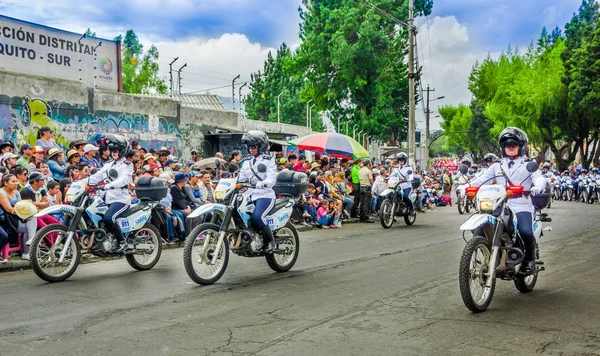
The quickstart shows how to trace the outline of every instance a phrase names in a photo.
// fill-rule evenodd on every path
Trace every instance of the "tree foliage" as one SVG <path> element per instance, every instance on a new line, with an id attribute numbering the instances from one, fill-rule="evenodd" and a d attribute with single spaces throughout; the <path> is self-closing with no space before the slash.
<path id="1" fill-rule="evenodd" d="M 159 66 L 158 62 L 159 54 L 157 47 L 153 44 L 145 53 L 143 44 L 140 42 L 138 37 L 133 30 L 128 30 L 124 38 L 120 35 L 115 38 L 115 41 L 123 42 L 121 57 L 122 69 L 122 80 L 123 92 L 135 94 L 157 92 L 155 93 L 167 94 L 168 88 L 164 80 L 158 76 Z"/>
<path id="2" fill-rule="evenodd" d="M 594 157 L 598 165 L 598 135 L 600 131 L 600 23 L 598 17 L 599 6 L 592 0 L 583 0 L 581 7 L 568 24 L 564 32 L 557 28 L 550 33 L 543 27 L 539 38 L 522 55 L 518 49 L 509 48 L 495 60 L 488 56 L 482 63 L 475 63 L 469 77 L 469 88 L 473 95 L 469 113 L 464 105 L 443 108 L 440 113 L 444 120 L 442 126 L 445 131 L 470 130 L 468 135 L 448 135 L 447 147 L 451 149 L 465 148 L 478 158 L 488 150 L 496 149 L 495 138 L 507 126 L 517 126 L 527 132 L 532 150 L 538 153 L 542 161 L 544 151 L 551 150 L 556 157 L 559 167 L 564 168 L 574 161 L 578 154 L 583 165 L 588 166 Z"/>

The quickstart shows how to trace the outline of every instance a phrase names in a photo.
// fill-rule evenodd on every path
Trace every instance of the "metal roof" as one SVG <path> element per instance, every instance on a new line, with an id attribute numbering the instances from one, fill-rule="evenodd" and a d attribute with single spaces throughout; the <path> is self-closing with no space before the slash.
<path id="1" fill-rule="evenodd" d="M 175 94 L 171 97 L 170 95 L 166 94 L 136 94 L 141 96 L 148 97 L 166 99 L 172 99 L 180 102 L 182 106 L 197 108 L 216 110 L 227 110 L 223 103 L 217 95 L 205 94 Z"/>

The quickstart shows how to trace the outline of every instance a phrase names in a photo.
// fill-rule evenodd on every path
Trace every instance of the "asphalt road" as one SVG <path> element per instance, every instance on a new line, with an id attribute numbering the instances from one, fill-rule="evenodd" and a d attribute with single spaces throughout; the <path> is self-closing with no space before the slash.
<path id="1" fill-rule="evenodd" d="M 134 272 L 123 259 L 83 265 L 69 281 L 56 284 L 45 284 L 30 270 L 0 274 L 0 355 L 401 355 L 537 354 L 554 355 L 600 355 L 600 252 L 599 241 L 600 207 L 559 201 L 548 211 L 554 220 L 540 242 L 541 254 L 548 270 L 541 273 L 535 292 L 521 295 L 511 282 L 498 281 L 493 301 L 487 312 L 474 315 L 465 308 L 460 297 L 457 279 L 459 259 L 464 243 L 457 227 L 466 219 L 450 207 L 419 215 L 415 226 L 409 227 L 400 222 L 388 231 L 377 224 L 347 225 L 340 229 L 310 231 L 301 234 L 301 254 L 293 271 L 281 274 L 272 273 L 262 258 L 250 259 L 233 256 L 224 277 L 214 286 L 202 287 L 191 282 L 183 268 L 182 249 L 165 250 L 159 264 L 149 272 Z"/>

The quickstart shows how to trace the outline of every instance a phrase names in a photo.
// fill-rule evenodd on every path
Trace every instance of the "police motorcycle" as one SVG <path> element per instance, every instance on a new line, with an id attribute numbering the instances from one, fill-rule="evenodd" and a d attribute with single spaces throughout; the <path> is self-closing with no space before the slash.
<path id="1" fill-rule="evenodd" d="M 562 195 L 561 196 L 562 200 L 571 201 L 574 199 L 574 187 L 573 180 L 570 176 L 566 176 L 566 180 L 562 181 L 561 182 Z"/>
<path id="2" fill-rule="evenodd" d="M 459 214 L 469 213 L 471 210 L 477 211 L 476 203 L 474 197 L 464 195 L 456 188 L 457 200 L 457 206 Z M 463 185 L 469 183 L 471 179 L 464 175 L 457 179 L 459 185 Z"/>
<path id="3" fill-rule="evenodd" d="M 218 281 L 224 273 L 228 263 L 230 251 L 239 256 L 246 257 L 260 257 L 264 256 L 269 267 L 276 272 L 286 272 L 294 266 L 299 254 L 299 238 L 297 230 L 290 220 L 297 197 L 308 189 L 308 179 L 305 173 L 284 170 L 278 173 L 274 190 L 277 195 L 283 197 L 277 200 L 266 216 L 266 220 L 273 232 L 276 247 L 272 254 L 264 254 L 263 249 L 263 238 L 260 232 L 255 231 L 250 225 L 250 218 L 255 206 L 243 193 L 248 188 L 255 188 L 256 182 L 255 177 L 250 181 L 239 181 L 238 177 L 221 179 L 214 190 L 214 196 L 216 203 L 203 205 L 192 212 L 187 218 L 212 215 L 210 222 L 201 224 L 192 230 L 186 241 L 184 249 L 184 266 L 189 277 L 195 282 L 202 285 L 209 285 Z M 256 169 L 261 173 L 266 172 L 267 167 L 260 163 Z"/>
<path id="4" fill-rule="evenodd" d="M 460 228 L 467 242 L 462 253 L 459 270 L 459 285 L 462 298 L 466 307 L 474 313 L 482 312 L 486 310 L 491 302 L 494 292 L 497 278 L 504 280 L 512 280 L 516 288 L 523 293 L 531 292 L 535 287 L 539 272 L 544 270 L 543 261 L 539 260 L 539 250 L 536 243 L 536 257 L 534 274 L 526 275 L 519 272 L 525 257 L 524 243 L 517 229 L 517 216 L 507 205 L 508 199 L 517 198 L 529 193 L 523 191 L 524 187 L 521 185 L 528 177 L 519 184 L 513 184 L 507 176 L 503 174 L 492 178 L 504 177 L 507 184 L 503 185 L 493 184 L 485 184 L 478 187 L 467 187 L 464 192 L 475 197 L 481 211 L 470 216 Z M 530 195 L 535 211 L 533 222 L 533 232 L 536 240 L 542 236 L 542 222 L 552 221 L 540 210 L 546 207 L 551 199 L 550 186 L 546 183 L 543 193 L 536 195 Z M 532 173 L 538 169 L 538 164 L 530 161 L 527 165 L 527 170 Z M 466 232 L 472 232 L 472 237 L 467 241 Z"/>
<path id="5" fill-rule="evenodd" d="M 89 178 L 72 183 L 64 198 L 69 205 L 55 205 L 38 212 L 36 216 L 62 214 L 65 218 L 63 223 L 47 225 L 37 232 L 31 244 L 30 260 L 34 271 L 40 278 L 48 282 L 64 281 L 73 275 L 79 264 L 83 250 L 99 257 L 124 256 L 131 267 L 139 271 L 152 269 L 160 258 L 162 249 L 160 232 L 149 221 L 162 221 L 160 200 L 166 197 L 168 189 L 165 181 L 154 177 L 140 177 L 135 187 L 136 194 L 140 202 L 131 206 L 116 219 L 128 243 L 127 249 L 121 253 L 114 252 L 118 244 L 112 233 L 106 231 L 102 218 L 109 208 L 103 201 L 104 189 L 103 183 L 118 177 L 118 172 L 111 168 L 105 181 L 99 184 L 89 184 Z"/>
<path id="6" fill-rule="evenodd" d="M 590 180 L 589 176 L 586 176 L 581 179 L 580 183 L 580 187 L 581 191 L 580 194 L 578 202 L 587 203 L 590 201 L 589 191 L 588 188 L 590 184 Z"/>
<path id="7" fill-rule="evenodd" d="M 388 180 L 388 189 L 384 190 L 381 195 L 384 199 L 380 208 L 380 222 L 383 228 L 387 229 L 391 228 L 397 217 L 403 216 L 405 223 L 409 226 L 415 224 L 417 213 L 415 207 L 418 194 L 417 189 L 421 184 L 420 178 L 414 176 L 412 183 L 412 189 L 408 197 L 411 204 L 411 206 L 407 206 L 403 199 L 404 194 L 401 186 L 399 177 L 390 177 Z M 410 170 L 409 175 L 413 173 Z"/>
<path id="8" fill-rule="evenodd" d="M 553 194 L 552 199 L 555 200 L 561 200 L 561 181 L 560 177 L 553 177 L 555 178 L 551 178 L 553 186 L 552 187 L 552 192 Z"/>

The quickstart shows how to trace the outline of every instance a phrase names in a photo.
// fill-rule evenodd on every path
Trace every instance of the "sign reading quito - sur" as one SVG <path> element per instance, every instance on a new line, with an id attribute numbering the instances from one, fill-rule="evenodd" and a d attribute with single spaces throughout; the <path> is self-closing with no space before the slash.
<path id="1" fill-rule="evenodd" d="M 120 60 L 120 43 L 114 41 L 90 37 L 23 21 L 0 15 L 0 71 L 6 71 L 44 76 L 79 81 L 90 87 L 108 90 L 119 91 L 121 75 Z"/>

